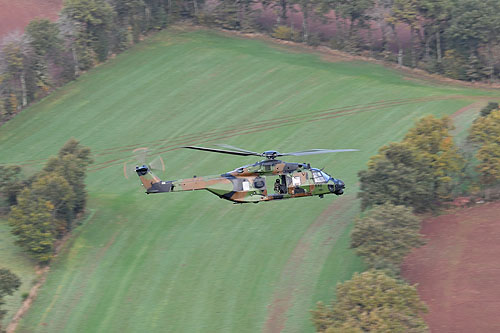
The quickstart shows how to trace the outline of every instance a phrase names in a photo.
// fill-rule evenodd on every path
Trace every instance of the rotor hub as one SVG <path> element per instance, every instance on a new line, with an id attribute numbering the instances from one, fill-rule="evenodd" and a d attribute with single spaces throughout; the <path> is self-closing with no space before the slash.
<path id="1" fill-rule="evenodd" d="M 143 176 L 147 174 L 149 170 L 147 166 L 145 165 L 141 165 L 143 166 L 136 166 L 135 170 L 136 172 L 139 176 Z"/>
<path id="2" fill-rule="evenodd" d="M 268 159 L 274 159 L 279 156 L 280 156 L 280 153 L 277 151 L 273 150 L 269 150 L 262 153 L 262 156 Z"/>

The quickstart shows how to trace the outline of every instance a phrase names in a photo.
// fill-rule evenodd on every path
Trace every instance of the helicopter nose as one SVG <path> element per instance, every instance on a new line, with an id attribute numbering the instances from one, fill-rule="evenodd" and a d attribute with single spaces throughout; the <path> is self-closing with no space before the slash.
<path id="1" fill-rule="evenodd" d="M 341 180 L 339 179 L 335 179 L 334 177 L 333 181 L 335 185 L 335 190 L 332 192 L 337 195 L 342 195 L 344 192 L 345 187 L 345 183 Z"/>

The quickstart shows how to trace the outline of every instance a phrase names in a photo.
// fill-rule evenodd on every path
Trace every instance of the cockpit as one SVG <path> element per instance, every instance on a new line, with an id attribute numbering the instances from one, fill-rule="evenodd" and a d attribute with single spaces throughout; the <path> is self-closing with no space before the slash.
<path id="1" fill-rule="evenodd" d="M 332 177 L 321 170 L 315 168 L 311 168 L 315 184 L 316 183 L 327 183 Z"/>

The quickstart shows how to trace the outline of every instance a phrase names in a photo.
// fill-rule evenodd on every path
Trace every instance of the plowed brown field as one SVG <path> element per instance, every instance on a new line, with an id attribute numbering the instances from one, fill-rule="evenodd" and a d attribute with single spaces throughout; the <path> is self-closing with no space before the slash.
<path id="1" fill-rule="evenodd" d="M 424 317 L 432 332 L 500 332 L 500 202 L 496 202 L 459 210 L 452 214 L 431 218 L 424 221 L 422 231 L 428 241 L 426 245 L 413 251 L 406 259 L 403 265 L 403 275 L 412 283 L 418 283 L 418 290 L 421 297 L 428 305 L 430 311 Z"/>
<path id="2" fill-rule="evenodd" d="M 63 0 L 0 0 L 0 40 L 9 34 L 16 31 L 23 32 L 25 28 L 32 19 L 37 18 L 48 18 L 52 20 L 57 19 L 58 13 L 62 7 Z"/>

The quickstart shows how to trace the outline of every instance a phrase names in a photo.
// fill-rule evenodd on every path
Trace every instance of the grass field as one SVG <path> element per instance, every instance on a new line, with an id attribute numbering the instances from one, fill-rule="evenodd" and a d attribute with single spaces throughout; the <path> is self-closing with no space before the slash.
<path id="1" fill-rule="evenodd" d="M 35 267 L 35 262 L 27 257 L 24 253 L 21 248 L 14 244 L 15 238 L 11 233 L 7 221 L 0 218 L 0 268 L 8 268 L 20 278 L 22 283 L 20 288 L 11 296 L 8 296 L 4 299 L 6 304 L 1 308 L 8 311 L 4 321 L 5 322 L 11 321 L 10 320 L 22 303 L 22 295 L 29 292 L 36 278 Z"/>
<path id="2" fill-rule="evenodd" d="M 352 220 L 359 212 L 357 173 L 382 144 L 400 139 L 421 115 L 448 115 L 484 96 L 493 96 L 494 92 L 417 83 L 379 65 L 357 62 L 324 62 L 316 55 L 294 52 L 261 41 L 233 38 L 206 31 L 171 30 L 160 33 L 107 63 L 93 70 L 20 114 L 0 129 L 0 163 L 22 163 L 28 172 L 36 170 L 72 136 L 94 151 L 96 163 L 90 168 L 88 183 L 90 218 L 81 226 L 56 259 L 35 303 L 18 328 L 19 332 L 246 332 L 266 331 L 313 332 L 309 312 L 317 300 L 327 300 L 334 296 L 334 286 L 365 267 L 348 247 Z M 207 145 L 212 143 L 226 143 L 256 151 L 268 150 L 291 151 L 314 148 L 358 148 L 361 152 L 310 156 L 306 161 L 347 182 L 347 194 L 342 197 L 309 198 L 249 205 L 234 205 L 203 191 L 145 196 L 136 179 L 126 181 L 122 175 L 123 162 L 131 160 L 131 149 L 148 146 L 164 158 L 167 171 L 161 178 L 170 179 L 220 173 L 254 162 L 254 158 L 228 156 L 183 150 L 179 146 L 190 144 Z"/>

